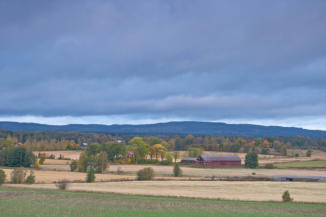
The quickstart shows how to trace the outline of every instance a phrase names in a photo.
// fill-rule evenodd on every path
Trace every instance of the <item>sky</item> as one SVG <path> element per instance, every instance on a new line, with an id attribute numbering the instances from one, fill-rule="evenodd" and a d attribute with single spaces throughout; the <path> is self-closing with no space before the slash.
<path id="1" fill-rule="evenodd" d="M 322 0 L 309 1 L 303 0 L 248 1 L 188 0 L 140 0 L 136 1 L 76 0 L 58 0 L 54 1 L 34 0 L 0 0 L 0 121 L 34 122 L 52 124 L 87 123 L 118 124 L 133 124 L 188 120 L 197 121 L 221 121 L 229 123 L 250 123 L 266 125 L 293 126 L 315 129 L 326 129 L 326 1 Z"/>

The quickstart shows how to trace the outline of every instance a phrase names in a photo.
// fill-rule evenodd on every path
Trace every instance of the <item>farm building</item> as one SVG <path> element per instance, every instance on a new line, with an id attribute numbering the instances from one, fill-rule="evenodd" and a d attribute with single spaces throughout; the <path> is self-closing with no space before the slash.
<path id="1" fill-rule="evenodd" d="M 239 156 L 235 155 L 208 155 L 202 154 L 197 158 L 197 162 L 202 165 L 207 166 L 241 166 L 241 160 Z"/>
<path id="2" fill-rule="evenodd" d="M 181 163 L 189 164 L 190 163 L 196 163 L 197 162 L 197 158 L 185 157 L 187 158 L 182 158 L 181 161 Z"/>

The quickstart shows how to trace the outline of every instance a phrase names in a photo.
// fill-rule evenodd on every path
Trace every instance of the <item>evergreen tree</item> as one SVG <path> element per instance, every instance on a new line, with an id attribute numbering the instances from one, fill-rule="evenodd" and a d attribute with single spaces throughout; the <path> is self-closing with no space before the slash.
<path id="1" fill-rule="evenodd" d="M 257 168 L 258 166 L 258 157 L 257 153 L 253 152 L 248 152 L 250 153 L 246 154 L 245 161 L 245 167 L 250 168 Z"/>

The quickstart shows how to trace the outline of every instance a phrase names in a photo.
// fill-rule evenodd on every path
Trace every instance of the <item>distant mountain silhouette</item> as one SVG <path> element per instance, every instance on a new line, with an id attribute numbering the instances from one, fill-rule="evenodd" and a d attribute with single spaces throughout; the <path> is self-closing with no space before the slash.
<path id="1" fill-rule="evenodd" d="M 173 122 L 152 124 L 132 125 L 109 125 L 87 124 L 52 125 L 29 123 L 7 122 L 0 122 L 0 129 L 4 130 L 27 131 L 51 131 L 74 132 L 85 132 L 108 133 L 142 135 L 186 135 L 184 134 L 219 136 L 248 136 L 263 137 L 286 136 L 294 137 L 295 136 L 301 136 L 315 138 L 326 138 L 326 131 L 316 130 L 308 130 L 300 128 L 272 126 L 265 126 L 246 124 L 231 124 L 211 122 L 204 122 L 186 121 L 184 122 Z"/>

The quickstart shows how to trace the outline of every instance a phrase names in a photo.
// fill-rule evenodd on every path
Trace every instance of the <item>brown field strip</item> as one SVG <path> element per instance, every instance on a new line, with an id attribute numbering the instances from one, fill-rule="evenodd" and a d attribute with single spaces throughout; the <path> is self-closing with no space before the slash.
<path id="1" fill-rule="evenodd" d="M 184 176 L 195 177 L 203 177 L 214 176 L 218 177 L 241 176 L 249 176 L 254 173 L 258 176 L 263 176 L 284 175 L 296 175 L 319 176 L 326 176 L 326 170 L 307 170 L 285 169 L 258 169 L 236 168 L 199 168 L 185 167 L 181 166 Z M 145 167 L 152 167 L 158 176 L 163 176 L 172 175 L 173 166 L 166 166 L 144 165 L 110 165 L 109 171 L 115 172 L 119 166 L 121 170 L 129 174 L 135 173 L 139 170 Z"/>
<path id="2" fill-rule="evenodd" d="M 281 196 L 284 191 L 288 190 L 295 201 L 325 203 L 326 201 L 326 183 L 316 183 L 312 182 L 308 183 L 302 182 L 237 182 L 215 181 L 133 181 L 129 182 L 113 182 L 91 183 L 76 183 L 70 184 L 68 190 L 73 191 L 79 191 L 100 192 L 124 194 L 139 195 L 164 196 L 199 198 L 220 199 L 233 200 L 260 201 L 281 201 Z M 44 189 L 57 189 L 54 184 L 15 185 L 14 185 L 8 184 L 4 186 Z"/>
<path id="3" fill-rule="evenodd" d="M 36 183 L 51 183 L 56 182 L 63 179 L 67 180 L 71 182 L 78 182 L 85 181 L 86 177 L 86 173 L 76 172 L 56 171 L 35 170 L 33 170 L 35 175 Z M 135 179 L 135 175 L 126 175 L 106 174 L 96 174 L 96 180 L 99 181 L 110 181 L 126 179 L 130 180 Z M 7 177 L 6 181 L 9 182 L 10 180 L 10 175 L 12 171 L 12 169 L 4 169 L 5 173 L 6 173 Z"/>
<path id="4" fill-rule="evenodd" d="M 257 176 L 291 175 L 312 176 L 325 176 L 326 172 L 325 170 L 309 170 L 287 169 L 257 169 L 235 168 L 202 168 L 180 167 L 183 171 L 184 177 L 183 179 L 191 177 L 193 179 L 208 178 L 214 176 L 218 178 L 222 177 L 245 176 L 252 176 L 253 172 Z M 137 171 L 145 167 L 151 167 L 154 169 L 156 177 L 159 179 L 163 178 L 166 179 L 175 179 L 172 176 L 173 166 L 138 165 L 111 165 L 109 169 L 109 173 L 101 174 L 96 174 L 96 181 L 110 181 L 112 180 L 135 179 Z M 69 172 L 69 165 L 42 165 L 42 170 L 34 170 L 37 183 L 50 183 L 65 179 L 76 182 L 84 181 L 87 173 L 73 172 Z M 4 169 L 7 175 L 7 183 L 9 180 L 12 169 Z M 123 174 L 117 174 L 117 169 L 123 170 Z"/>
<path id="5" fill-rule="evenodd" d="M 69 181 L 70 182 L 84 182 L 86 178 L 86 173 L 77 172 L 59 171 L 36 170 L 32 170 L 34 171 L 35 179 L 36 183 L 54 183 L 64 179 Z M 122 175 L 107 173 L 103 173 L 105 174 L 95 174 L 97 183 L 98 182 L 111 181 L 131 180 L 135 180 L 137 175 L 133 174 L 122 174 Z M 156 176 L 155 179 L 160 180 L 189 180 L 189 178 L 185 177 L 162 176 Z M 9 183 L 11 175 L 12 169 L 4 169 L 4 170 L 6 174 L 6 182 Z M 192 177 L 191 180 L 200 180 L 203 178 L 197 177 Z M 29 175 L 29 171 L 30 170 L 26 169 L 27 175 Z"/>
<path id="6" fill-rule="evenodd" d="M 48 156 L 51 156 L 49 155 L 53 154 L 57 160 L 61 154 L 64 158 L 69 158 L 73 160 L 75 160 L 79 159 L 79 157 L 82 152 L 82 151 L 77 150 L 79 151 L 34 151 L 32 152 L 36 155 L 38 155 L 38 153 L 44 153 Z"/>

